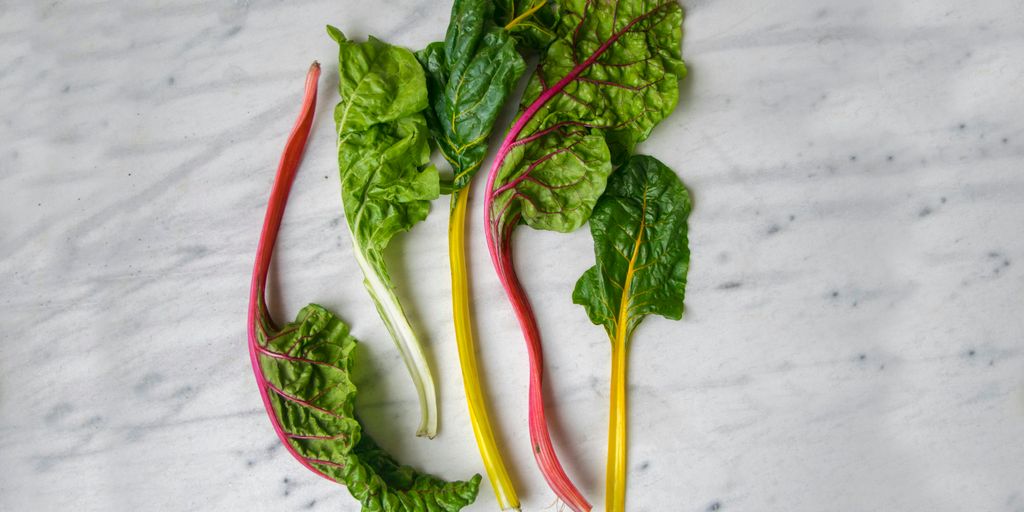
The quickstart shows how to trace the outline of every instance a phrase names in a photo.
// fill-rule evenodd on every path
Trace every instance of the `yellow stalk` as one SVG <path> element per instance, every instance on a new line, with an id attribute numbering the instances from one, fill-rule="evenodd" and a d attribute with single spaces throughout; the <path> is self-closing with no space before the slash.
<path id="1" fill-rule="evenodd" d="M 497 501 L 503 511 L 509 508 L 520 509 L 520 503 L 493 435 L 479 378 L 472 330 L 465 253 L 465 227 L 468 197 L 468 190 L 454 192 L 454 206 L 451 212 L 449 228 L 449 251 L 455 331 L 470 419 L 484 466 L 493 487 Z"/>
<path id="2" fill-rule="evenodd" d="M 625 505 L 627 468 L 627 411 L 626 407 L 627 389 L 627 366 L 629 335 L 629 298 L 645 227 L 645 213 L 647 209 L 647 189 L 643 194 L 643 204 L 641 210 L 641 220 L 623 284 L 614 338 L 612 342 L 612 365 L 606 482 L 606 512 L 625 512 Z"/>
<path id="3" fill-rule="evenodd" d="M 532 7 L 519 16 L 514 19 L 507 24 L 504 28 L 505 30 L 509 30 L 524 20 L 532 15 L 536 12 L 546 4 L 546 0 L 545 0 Z"/>
<path id="4" fill-rule="evenodd" d="M 606 512 L 624 512 L 625 506 L 627 464 L 626 387 L 627 348 L 625 340 L 616 340 L 612 348 L 612 366 L 607 465 L 606 476 Z"/>

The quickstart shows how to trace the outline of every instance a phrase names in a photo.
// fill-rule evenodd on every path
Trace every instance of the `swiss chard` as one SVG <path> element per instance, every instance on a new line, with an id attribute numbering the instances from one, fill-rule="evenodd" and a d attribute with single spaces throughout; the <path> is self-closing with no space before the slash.
<path id="1" fill-rule="evenodd" d="M 687 190 L 673 171 L 651 156 L 634 156 L 609 179 L 607 189 L 598 202 L 589 221 L 595 247 L 596 265 L 585 272 L 578 282 L 573 294 L 573 302 L 584 306 L 591 321 L 604 327 L 611 341 L 612 363 L 606 485 L 606 512 L 621 512 L 625 510 L 627 446 L 626 374 L 630 341 L 633 331 L 647 314 L 657 314 L 672 319 L 681 319 L 689 258 L 687 235 L 687 220 L 692 204 Z"/>
<path id="2" fill-rule="evenodd" d="M 547 428 L 542 397 L 542 357 L 540 333 L 531 307 L 514 271 L 511 237 L 512 229 L 522 222 L 534 228 L 568 232 L 586 222 L 614 166 L 623 162 L 630 151 L 650 134 L 652 128 L 673 110 L 678 100 L 678 81 L 686 72 L 680 54 L 682 11 L 676 0 L 565 0 L 560 6 L 555 41 L 548 47 L 528 85 L 519 114 L 499 148 L 488 177 L 485 204 L 485 229 L 492 262 L 517 316 L 527 344 L 530 361 L 530 435 L 538 465 L 555 494 L 578 512 L 591 507 L 566 475 L 554 451 Z"/>
<path id="3" fill-rule="evenodd" d="M 495 21 L 506 29 L 516 40 L 520 48 L 532 50 L 543 50 L 557 37 L 553 27 L 557 24 L 557 0 L 494 0 Z"/>
<path id="4" fill-rule="evenodd" d="M 449 247 L 454 325 L 470 419 L 483 462 L 501 508 L 519 508 L 519 500 L 494 437 L 478 372 L 472 328 L 465 249 L 465 226 L 469 191 L 466 187 L 480 167 L 487 153 L 487 142 L 497 117 L 512 89 L 524 71 L 525 65 L 509 32 L 494 23 L 494 6 L 491 0 L 455 0 L 445 40 L 430 45 L 417 55 L 426 70 L 430 106 L 426 112 L 428 124 L 438 147 L 453 170 L 452 192 L 449 225 Z M 515 24 L 533 21 L 531 17 L 545 2 L 540 0 L 536 9 L 515 20 Z"/>
<path id="5" fill-rule="evenodd" d="M 427 91 L 423 69 L 411 52 L 371 37 L 366 43 L 351 42 L 336 28 L 328 26 L 328 32 L 339 44 L 339 89 L 341 100 L 335 109 L 342 202 L 357 261 L 364 276 L 364 282 L 413 379 L 419 398 L 421 417 L 417 435 L 435 437 L 437 430 L 437 395 L 434 380 L 420 342 L 395 294 L 382 252 L 394 236 L 409 229 L 427 216 L 431 200 L 439 196 L 439 178 L 437 170 L 430 164 L 429 131 L 422 111 L 427 107 Z"/>
<path id="6" fill-rule="evenodd" d="M 311 304 L 302 309 L 293 323 L 277 328 L 266 306 L 265 291 L 270 263 L 291 185 L 297 171 L 314 116 L 319 65 L 314 63 L 307 76 L 305 97 L 299 118 L 290 136 L 276 174 L 258 246 L 251 285 L 247 324 L 249 350 L 253 369 L 263 402 L 274 430 L 289 453 L 308 469 L 325 478 L 344 484 L 361 503 L 363 512 L 455 512 L 474 501 L 478 491 L 479 474 L 469 481 L 447 482 L 400 465 L 365 435 L 353 411 L 357 390 L 350 378 L 357 342 L 349 333 L 349 327 L 322 306 Z"/>

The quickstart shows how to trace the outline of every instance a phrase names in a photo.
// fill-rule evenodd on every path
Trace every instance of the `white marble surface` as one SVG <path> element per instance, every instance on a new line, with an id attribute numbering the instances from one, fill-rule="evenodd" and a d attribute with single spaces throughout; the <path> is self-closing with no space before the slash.
<path id="1" fill-rule="evenodd" d="M 632 355 L 630 511 L 1024 512 L 1024 190 L 1024 2 L 1014 1 L 814 0 L 688 1 L 684 54 L 692 69 L 680 108 L 643 148 L 676 168 L 695 194 L 688 313 L 681 323 L 651 317 L 638 332 Z M 15 2 L 0 2 L 0 222 L 0 511 L 358 510 L 345 490 L 307 473 L 279 447 L 258 400 L 245 347 L 245 307 L 250 267 L 273 170 L 298 105 L 303 73 L 314 58 L 326 63 L 317 126 L 286 217 L 276 269 L 279 319 L 314 299 L 341 313 L 365 344 L 359 407 L 375 437 L 403 460 L 452 479 L 481 471 L 461 392 L 448 301 L 445 203 L 391 251 L 396 273 L 415 323 L 428 337 L 443 400 L 441 437 L 431 442 L 413 437 L 417 413 L 412 386 L 364 291 L 342 228 L 330 111 L 336 50 L 322 28 L 329 21 L 357 38 L 371 33 L 413 48 L 442 36 L 449 3 L 428 0 Z M 587 231 L 568 236 L 519 230 L 520 269 L 543 323 L 556 442 L 570 472 L 596 504 L 602 502 L 608 365 L 608 342 L 570 299 L 571 285 L 592 259 Z M 526 426 L 526 365 L 521 338 L 483 251 L 477 200 L 472 206 L 472 262 L 479 339 L 501 434 L 527 511 L 550 510 L 553 499 L 532 464 Z M 485 486 L 474 510 L 496 510 Z"/>

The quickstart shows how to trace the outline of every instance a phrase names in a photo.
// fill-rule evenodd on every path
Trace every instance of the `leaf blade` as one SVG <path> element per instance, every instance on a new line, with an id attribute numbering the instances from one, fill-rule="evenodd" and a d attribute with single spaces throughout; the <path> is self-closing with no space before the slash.
<path id="1" fill-rule="evenodd" d="M 342 484 L 361 502 L 363 511 L 407 512 L 434 511 L 456 512 L 474 501 L 479 489 L 480 475 L 466 481 L 447 482 L 399 464 L 366 436 L 354 412 L 357 388 L 350 378 L 358 342 L 350 333 L 349 326 L 318 304 L 310 304 L 299 312 L 295 321 L 277 330 L 268 330 L 269 319 L 264 314 L 256 326 L 259 367 L 269 389 L 274 417 L 284 432 L 291 450 L 323 476 Z"/>
<path id="2" fill-rule="evenodd" d="M 508 32 L 494 25 L 492 21 L 494 7 L 491 0 L 456 0 L 452 9 L 451 22 L 444 42 L 433 43 L 417 55 L 426 72 L 430 105 L 426 112 L 428 123 L 442 154 L 452 167 L 454 174 L 453 187 L 457 191 L 465 187 L 480 167 L 487 153 L 487 140 L 506 99 L 525 69 L 525 64 Z"/>
<path id="3" fill-rule="evenodd" d="M 686 73 L 680 54 L 682 11 L 676 1 L 622 0 L 608 3 L 572 0 L 562 3 L 559 23 L 560 37 L 551 44 L 530 81 L 523 99 L 520 115 L 499 155 L 500 168 L 490 191 L 494 197 L 490 213 L 499 225 L 491 229 L 502 232 L 500 225 L 514 218 L 535 228 L 567 232 L 578 228 L 588 217 L 612 169 L 674 109 L 678 101 L 678 82 Z M 550 173 L 581 177 L 576 186 L 559 189 L 548 187 L 549 194 L 510 184 L 544 169 Z M 575 146 L 587 147 L 594 158 L 534 165 L 555 147 Z"/>
<path id="4" fill-rule="evenodd" d="M 624 343 L 646 314 L 657 314 L 670 319 L 678 319 L 682 317 L 689 257 L 687 220 L 692 204 L 688 191 L 672 170 L 651 156 L 634 156 L 609 179 L 608 189 L 599 201 L 590 220 L 591 232 L 594 240 L 596 264 L 585 272 L 578 281 L 573 293 L 573 303 L 583 305 L 592 323 L 603 326 L 611 339 L 617 343 Z M 623 252 L 630 255 L 630 259 L 622 259 Z"/>

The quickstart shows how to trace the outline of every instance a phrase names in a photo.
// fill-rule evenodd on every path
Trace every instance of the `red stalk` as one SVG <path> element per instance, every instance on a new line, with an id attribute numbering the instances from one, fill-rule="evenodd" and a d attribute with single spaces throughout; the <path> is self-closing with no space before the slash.
<path id="1" fill-rule="evenodd" d="M 495 197 L 506 189 L 495 189 L 495 183 L 499 170 L 508 154 L 515 145 L 529 143 L 536 136 L 519 137 L 526 126 L 546 103 L 559 94 L 588 68 L 624 34 L 630 31 L 634 25 L 670 4 L 666 2 L 635 18 L 613 34 L 588 58 L 576 66 L 564 77 L 545 91 L 525 109 L 510 129 L 498 150 L 487 179 L 484 210 L 485 214 L 485 232 L 491 260 L 515 312 L 527 345 L 530 368 L 529 409 L 529 428 L 535 459 L 548 484 L 558 497 L 576 512 L 589 512 L 592 507 L 568 478 L 554 450 L 547 427 L 544 410 L 542 389 L 543 377 L 543 360 L 541 340 L 535 316 L 515 273 L 512 254 L 511 231 L 519 221 L 518 217 L 507 219 L 494 217 L 493 205 Z"/>
<path id="2" fill-rule="evenodd" d="M 248 312 L 248 345 L 253 370 L 264 406 L 275 432 L 290 454 L 304 466 L 319 475 L 330 480 L 335 481 L 314 467 L 292 447 L 285 432 L 275 414 L 269 396 L 271 389 L 259 364 L 258 355 L 260 348 L 256 326 L 265 322 L 272 326 L 272 320 L 266 306 L 265 291 L 270 262 L 292 184 L 303 155 L 315 112 L 318 79 L 320 74 L 320 65 L 315 61 L 310 67 L 306 77 L 304 98 L 299 116 L 289 136 L 276 173 L 258 245 L 251 283 Z M 261 326 L 260 331 L 266 336 L 265 329 Z"/>

